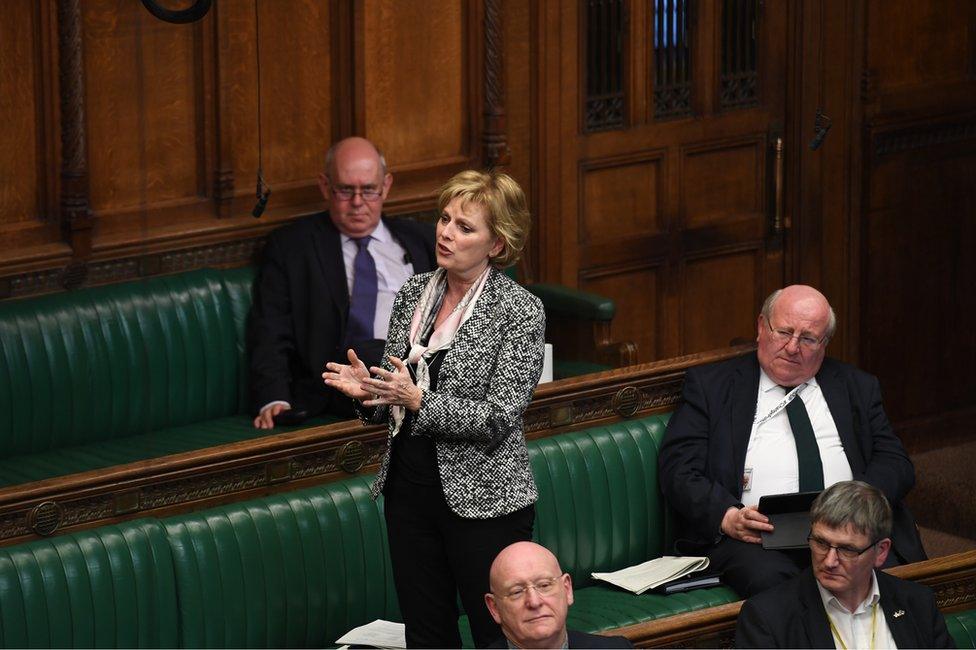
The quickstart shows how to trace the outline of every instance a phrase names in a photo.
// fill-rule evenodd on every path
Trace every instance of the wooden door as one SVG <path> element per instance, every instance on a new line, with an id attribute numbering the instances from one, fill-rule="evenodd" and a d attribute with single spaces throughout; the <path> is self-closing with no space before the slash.
<path id="1" fill-rule="evenodd" d="M 782 217 L 776 224 L 776 175 L 782 176 L 783 158 L 775 155 L 776 142 L 784 135 L 789 3 L 747 0 L 583 0 L 542 3 L 539 16 L 541 109 L 540 132 L 540 238 L 539 267 L 544 278 L 610 296 L 618 303 L 612 338 L 638 342 L 640 362 L 725 346 L 735 339 L 754 339 L 756 314 L 766 293 L 781 285 L 785 274 L 781 231 L 788 225 Z"/>

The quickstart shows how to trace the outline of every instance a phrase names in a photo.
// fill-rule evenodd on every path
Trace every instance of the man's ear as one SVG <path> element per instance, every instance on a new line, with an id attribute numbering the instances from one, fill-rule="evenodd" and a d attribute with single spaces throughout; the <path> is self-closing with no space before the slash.
<path id="1" fill-rule="evenodd" d="M 892 542 L 891 542 L 890 538 L 885 538 L 878 542 L 877 547 L 877 552 L 874 564 L 875 568 L 880 568 L 885 562 L 891 549 Z"/>
<path id="2" fill-rule="evenodd" d="M 386 173 L 383 180 L 383 187 L 382 196 L 384 201 L 388 195 L 390 189 L 392 185 L 393 179 L 392 174 Z"/>
<path id="3" fill-rule="evenodd" d="M 323 197 L 326 201 L 330 201 L 331 197 L 330 192 L 330 185 L 329 180 L 327 176 L 323 171 L 318 174 L 318 186 Z"/>
<path id="4" fill-rule="evenodd" d="M 572 579 L 569 573 L 565 573 L 562 577 L 564 581 L 564 588 L 566 589 L 567 599 L 567 605 L 570 606 L 574 603 L 574 595 L 572 583 Z"/>
<path id="5" fill-rule="evenodd" d="M 760 314 L 757 319 L 757 343 L 762 332 L 764 325 L 764 317 Z"/>
<path id="6" fill-rule="evenodd" d="M 484 599 L 489 612 L 496 624 L 501 624 L 501 618 L 497 610 L 496 605 L 494 601 L 494 596 L 490 592 L 485 594 Z"/>

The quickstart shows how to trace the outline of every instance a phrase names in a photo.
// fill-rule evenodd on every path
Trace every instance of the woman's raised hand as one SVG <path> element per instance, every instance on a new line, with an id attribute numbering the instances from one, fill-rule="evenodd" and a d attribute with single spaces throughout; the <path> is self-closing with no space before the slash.
<path id="1" fill-rule="evenodd" d="M 413 381 L 408 369 L 400 358 L 389 356 L 389 360 L 396 370 L 392 372 L 375 366 L 370 370 L 376 378 L 367 378 L 363 383 L 363 387 L 373 394 L 371 399 L 364 401 L 364 405 L 369 406 L 392 405 L 402 406 L 411 411 L 416 411 L 420 409 L 423 392 Z"/>
<path id="2" fill-rule="evenodd" d="M 365 365 L 358 357 L 353 349 L 349 349 L 347 353 L 349 365 L 330 362 L 326 364 L 326 371 L 322 374 L 325 384 L 352 398 L 365 402 L 374 397 L 363 383 L 370 378 L 369 372 Z"/>

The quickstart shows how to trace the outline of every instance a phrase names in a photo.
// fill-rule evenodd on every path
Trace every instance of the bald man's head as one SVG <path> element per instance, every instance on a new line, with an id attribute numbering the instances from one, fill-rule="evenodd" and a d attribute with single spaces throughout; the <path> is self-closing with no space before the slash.
<path id="1" fill-rule="evenodd" d="M 776 383 L 785 386 L 794 386 L 807 381 L 818 372 L 823 361 L 826 345 L 836 326 L 836 317 L 826 298 L 815 288 L 804 285 L 792 285 L 772 293 L 765 302 L 757 323 L 758 358 L 763 371 Z"/>
<path id="2" fill-rule="evenodd" d="M 565 623 L 568 607 L 574 602 L 570 575 L 562 573 L 557 559 L 548 549 L 532 542 L 517 542 L 505 548 L 495 559 L 490 570 L 490 592 L 485 596 L 486 604 L 492 616 L 512 643 L 522 648 L 546 648 L 561 647 L 566 637 Z"/>
<path id="3" fill-rule="evenodd" d="M 368 140 L 360 137 L 350 137 L 335 143 L 326 155 L 325 171 L 319 175 L 319 188 L 328 204 L 330 217 L 338 230 L 349 237 L 360 238 L 371 234 L 380 221 L 383 205 L 392 184 L 392 177 L 386 170 L 385 160 L 376 146 Z"/>

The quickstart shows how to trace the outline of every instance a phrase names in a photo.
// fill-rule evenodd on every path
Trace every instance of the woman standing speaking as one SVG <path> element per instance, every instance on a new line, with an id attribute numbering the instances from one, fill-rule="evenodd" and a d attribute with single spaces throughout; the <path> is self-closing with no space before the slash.
<path id="1" fill-rule="evenodd" d="M 459 591 L 477 647 L 484 647 L 502 636 L 483 603 L 491 563 L 499 551 L 515 541 L 531 539 L 537 493 L 529 465 L 521 420 L 540 376 L 543 362 L 545 321 L 542 303 L 499 270 L 517 262 L 528 237 L 530 217 L 523 191 L 513 179 L 500 172 L 465 171 L 456 175 L 441 189 L 436 236 L 437 270 L 412 277 L 400 290 L 393 305 L 383 365 L 367 369 L 350 349 L 348 365 L 329 363 L 323 377 L 328 385 L 359 401 L 358 411 L 365 424 L 388 422 L 388 446 L 372 490 L 375 498 L 382 491 L 395 584 L 409 647 L 459 647 L 457 596 Z"/>

